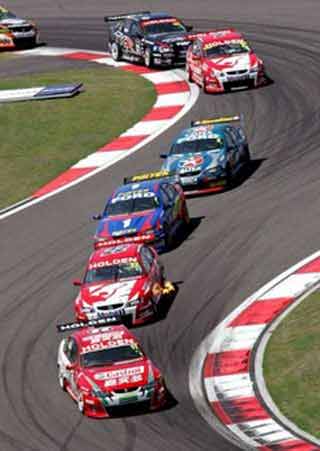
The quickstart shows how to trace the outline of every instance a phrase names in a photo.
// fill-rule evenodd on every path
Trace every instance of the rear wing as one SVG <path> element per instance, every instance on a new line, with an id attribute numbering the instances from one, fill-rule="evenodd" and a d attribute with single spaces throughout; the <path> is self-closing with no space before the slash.
<path id="1" fill-rule="evenodd" d="M 201 125 L 222 124 L 234 123 L 236 122 L 240 123 L 241 126 L 244 130 L 244 118 L 243 114 L 239 114 L 241 115 L 230 116 L 226 116 L 214 118 L 211 118 L 200 120 L 191 121 L 191 127 L 201 126 Z"/>
<path id="2" fill-rule="evenodd" d="M 174 183 L 176 182 L 180 183 L 180 177 L 174 172 L 167 171 L 165 170 L 160 170 L 162 171 L 157 171 L 153 172 L 138 174 L 134 176 L 124 178 L 124 184 L 135 183 L 139 183 L 145 181 L 157 180 L 159 179 Z"/>
<path id="3" fill-rule="evenodd" d="M 114 315 L 116 316 L 104 317 L 103 317 L 86 321 L 72 322 L 65 323 L 56 325 L 57 331 L 62 333 L 64 332 L 68 332 L 77 330 L 89 327 L 98 327 L 107 326 L 111 324 L 120 323 L 121 321 L 119 316 Z"/>
<path id="4" fill-rule="evenodd" d="M 150 11 L 142 11 L 138 12 L 128 13 L 111 16 L 106 16 L 104 17 L 104 21 L 108 23 L 113 22 L 118 22 L 123 21 L 130 18 L 137 17 L 142 17 L 151 13 Z"/>

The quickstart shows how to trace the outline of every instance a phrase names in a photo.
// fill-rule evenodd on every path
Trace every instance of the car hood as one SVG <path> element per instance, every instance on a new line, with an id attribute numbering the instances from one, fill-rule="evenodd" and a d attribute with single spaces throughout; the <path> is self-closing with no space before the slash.
<path id="1" fill-rule="evenodd" d="M 136 360 L 131 363 L 127 361 L 123 363 L 107 366 L 83 369 L 83 372 L 93 387 L 95 386 L 104 391 L 110 391 L 138 387 L 153 382 L 154 378 L 152 366 L 151 362 L 145 358 L 140 360 Z"/>
<path id="2" fill-rule="evenodd" d="M 149 41 L 153 43 L 160 42 L 166 43 L 169 44 L 180 43 L 185 42 L 186 44 L 190 42 L 187 32 L 179 32 L 177 33 L 167 33 L 151 34 L 147 36 L 146 41 Z"/>
<path id="3" fill-rule="evenodd" d="M 249 69 L 257 64 L 257 58 L 255 54 L 251 53 L 245 53 L 243 54 L 239 54 L 231 56 L 224 56 L 216 58 L 209 59 L 205 60 L 209 67 L 209 68 L 222 71 L 225 70 L 233 70 L 237 71 L 240 70 Z"/>
<path id="4" fill-rule="evenodd" d="M 96 233 L 96 237 L 101 238 L 117 238 L 127 236 L 132 236 L 138 233 L 142 233 L 150 229 L 154 229 L 161 213 L 157 210 L 152 210 L 148 212 L 143 212 L 138 214 L 115 216 L 104 218 L 100 221 Z"/>
<path id="5" fill-rule="evenodd" d="M 180 174 L 196 172 L 205 170 L 217 165 L 223 163 L 220 152 L 208 151 L 209 152 L 193 153 L 189 153 L 182 155 L 173 155 L 168 157 L 165 165 L 164 169 L 171 171 L 176 172 Z"/>
<path id="6" fill-rule="evenodd" d="M 81 300 L 92 305 L 112 305 L 125 302 L 132 298 L 136 294 L 140 292 L 141 286 L 143 281 L 143 277 L 139 277 L 133 279 L 121 281 L 113 283 L 93 283 L 86 285 L 81 288 L 80 295 Z"/>

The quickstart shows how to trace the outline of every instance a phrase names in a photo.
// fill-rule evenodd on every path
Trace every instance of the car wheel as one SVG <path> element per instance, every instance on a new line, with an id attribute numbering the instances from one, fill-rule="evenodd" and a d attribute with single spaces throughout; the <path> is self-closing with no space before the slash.
<path id="1" fill-rule="evenodd" d="M 226 168 L 226 184 L 229 189 L 233 187 L 234 185 L 234 180 L 231 168 L 229 164 L 228 164 Z"/>
<path id="2" fill-rule="evenodd" d="M 206 94 L 208 94 L 207 85 L 204 77 L 202 83 L 203 92 Z"/>
<path id="3" fill-rule="evenodd" d="M 114 61 L 120 61 L 121 59 L 121 50 L 119 46 L 116 42 L 113 42 L 111 45 L 111 54 Z"/>
<path id="4" fill-rule="evenodd" d="M 83 415 L 84 413 L 84 401 L 83 396 L 84 395 L 80 394 L 78 400 L 78 409 Z"/>
<path id="5" fill-rule="evenodd" d="M 153 59 L 151 51 L 148 47 L 145 51 L 144 58 L 144 63 L 146 67 L 151 68 L 153 65 Z"/>
<path id="6" fill-rule="evenodd" d="M 248 145 L 246 145 L 244 151 L 243 156 L 243 160 L 246 164 L 250 164 L 251 158 L 249 149 Z"/>
<path id="7" fill-rule="evenodd" d="M 65 379 L 59 367 L 58 378 L 60 388 L 64 391 L 66 391 L 66 384 Z"/>
<path id="8" fill-rule="evenodd" d="M 186 65 L 186 70 L 189 84 L 190 83 L 194 83 L 194 81 L 192 77 L 192 72 L 189 66 L 190 65 Z"/>
<path id="9" fill-rule="evenodd" d="M 185 228 L 189 228 L 188 227 L 190 224 L 190 218 L 187 205 L 186 206 L 186 202 L 184 205 L 183 212 L 183 223 Z"/>

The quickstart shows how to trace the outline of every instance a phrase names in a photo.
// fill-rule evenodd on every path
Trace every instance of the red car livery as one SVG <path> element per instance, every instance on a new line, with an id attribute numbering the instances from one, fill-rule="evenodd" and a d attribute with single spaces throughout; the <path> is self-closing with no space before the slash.
<path id="1" fill-rule="evenodd" d="M 108 246 L 95 251 L 91 254 L 83 281 L 75 281 L 74 285 L 80 285 L 81 289 L 75 301 L 75 313 L 77 321 L 85 321 L 108 316 L 111 322 L 115 321 L 123 322 L 129 325 L 136 325 L 141 324 L 160 313 L 160 302 L 165 294 L 175 289 L 169 282 L 165 282 L 164 269 L 155 250 L 147 245 L 130 243 L 112 247 Z"/>
<path id="2" fill-rule="evenodd" d="M 167 391 L 159 369 L 146 357 L 137 340 L 123 325 L 100 328 L 85 328 L 62 340 L 59 347 L 58 356 L 58 373 L 59 383 L 62 389 L 67 391 L 72 398 L 77 402 L 80 412 L 87 416 L 97 418 L 105 418 L 115 413 L 120 413 L 123 407 L 134 404 L 146 407 L 152 410 L 160 408 L 165 405 L 167 398 Z"/>
<path id="3" fill-rule="evenodd" d="M 13 49 L 15 48 L 14 37 L 13 35 L 6 26 L 0 25 L 0 50 L 5 49 L 5 50 L 9 49 Z"/>
<path id="4" fill-rule="evenodd" d="M 230 29 L 207 33 L 198 34 L 193 43 L 189 48 L 187 54 L 186 70 L 190 81 L 194 81 L 203 87 L 204 92 L 213 93 L 217 93 L 245 87 L 257 87 L 265 83 L 265 74 L 263 61 L 258 58 L 242 35 L 233 29 Z"/>

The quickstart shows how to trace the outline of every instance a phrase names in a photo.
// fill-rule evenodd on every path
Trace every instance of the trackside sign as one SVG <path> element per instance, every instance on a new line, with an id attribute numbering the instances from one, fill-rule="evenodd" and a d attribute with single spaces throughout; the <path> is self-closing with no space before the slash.
<path id="1" fill-rule="evenodd" d="M 40 100 L 57 98 L 61 98 L 72 97 L 78 94 L 83 91 L 83 85 L 81 82 L 76 84 L 62 84 L 46 86 L 36 87 L 32 88 L 20 89 L 0 90 L 0 103 L 33 100 Z"/>

